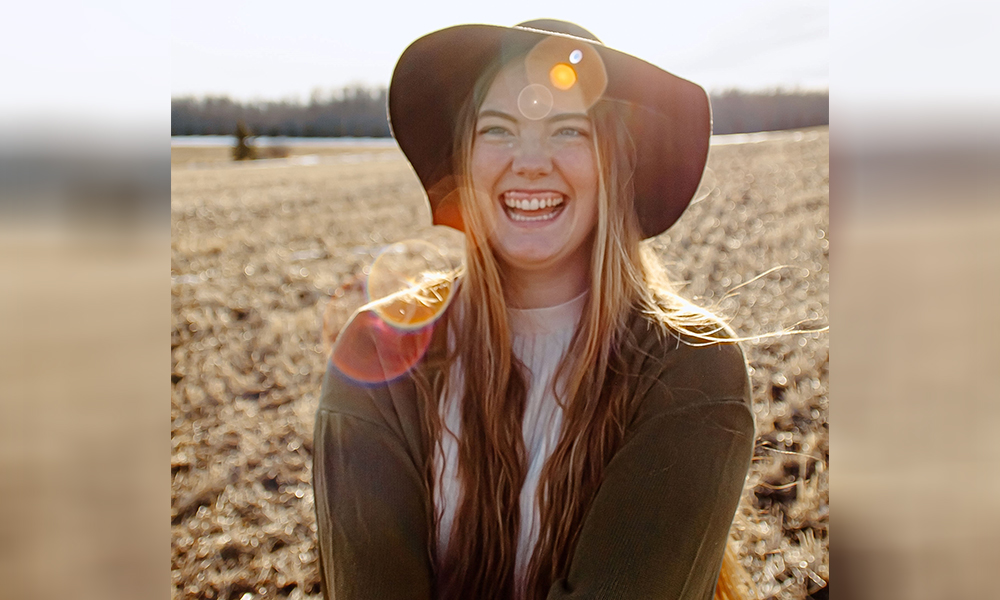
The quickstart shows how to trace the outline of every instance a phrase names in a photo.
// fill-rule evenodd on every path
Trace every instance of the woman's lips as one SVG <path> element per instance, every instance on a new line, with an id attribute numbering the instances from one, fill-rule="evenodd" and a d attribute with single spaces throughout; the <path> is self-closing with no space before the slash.
<path id="1" fill-rule="evenodd" d="M 561 193 L 549 191 L 510 191 L 502 194 L 502 202 L 505 212 L 511 220 L 519 222 L 536 222 L 553 220 L 564 208 L 565 196 Z"/>

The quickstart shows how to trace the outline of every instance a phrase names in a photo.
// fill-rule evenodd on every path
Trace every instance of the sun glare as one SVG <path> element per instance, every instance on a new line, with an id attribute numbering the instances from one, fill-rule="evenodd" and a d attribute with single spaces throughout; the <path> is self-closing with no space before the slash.
<path id="1" fill-rule="evenodd" d="M 571 66 L 564 63 L 559 63 L 551 68 L 549 75 L 552 85 L 556 88 L 564 91 L 570 89 L 576 83 L 577 79 L 576 72 Z"/>

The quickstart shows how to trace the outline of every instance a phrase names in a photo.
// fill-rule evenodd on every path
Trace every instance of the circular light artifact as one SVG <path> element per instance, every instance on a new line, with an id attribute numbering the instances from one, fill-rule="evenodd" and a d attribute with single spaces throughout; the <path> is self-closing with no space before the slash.
<path id="1" fill-rule="evenodd" d="M 554 101 L 551 91 L 544 85 L 533 83 L 525 87 L 520 93 L 518 97 L 518 107 L 523 116 L 530 120 L 539 120 L 545 118 L 551 111 Z"/>
<path id="2" fill-rule="evenodd" d="M 362 385 L 378 385 L 398 378 L 414 367 L 425 354 L 433 336 L 434 327 L 427 327 L 414 331 L 401 331 L 389 325 L 374 311 L 362 310 L 355 314 L 340 332 L 330 357 L 330 363 L 340 375 Z"/>
<path id="3" fill-rule="evenodd" d="M 367 287 L 370 302 L 368 306 L 390 325 L 403 330 L 414 330 L 422 328 L 437 319 L 448 305 L 451 299 L 453 265 L 435 245 L 421 240 L 409 240 L 390 245 L 381 251 L 371 266 Z"/>
<path id="4" fill-rule="evenodd" d="M 417 365 L 426 352 L 434 331 L 431 326 L 444 312 L 452 298 L 454 271 L 451 261 L 434 245 L 422 240 L 411 240 L 390 245 L 377 255 L 369 271 L 367 289 L 370 302 L 361 308 L 340 332 L 330 357 L 331 364 L 341 375 L 361 384 L 379 384 L 396 379 Z"/>
<path id="5" fill-rule="evenodd" d="M 553 97 L 553 105 L 563 111 L 580 112 L 589 110 L 605 91 L 607 84 L 607 73 L 602 59 L 598 51 L 594 46 L 560 36 L 550 36 L 539 41 L 524 58 L 525 69 L 529 83 L 543 86 L 549 89 Z"/>
<path id="6" fill-rule="evenodd" d="M 549 77 L 552 84 L 555 88 L 564 91 L 570 89 L 576 83 L 577 79 L 576 72 L 571 66 L 564 63 L 558 63 L 552 67 L 549 73 Z"/>

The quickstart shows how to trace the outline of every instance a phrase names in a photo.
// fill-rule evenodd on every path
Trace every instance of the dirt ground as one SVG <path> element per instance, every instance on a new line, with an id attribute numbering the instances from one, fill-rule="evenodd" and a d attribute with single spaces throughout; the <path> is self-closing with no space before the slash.
<path id="1" fill-rule="evenodd" d="M 297 149 L 289 160 L 238 164 L 225 161 L 227 149 L 175 148 L 172 157 L 172 460 L 172 593 L 174 598 L 301 598 L 319 593 L 311 481 L 312 427 L 326 356 L 320 330 L 324 313 L 335 331 L 362 302 L 365 269 L 384 245 L 410 238 L 429 240 L 455 259 L 462 253 L 458 234 L 432 226 L 418 180 L 396 149 L 360 147 L 323 155 Z M 744 342 L 751 368 L 758 441 L 746 499 L 735 524 L 745 560 L 763 598 L 803 599 L 829 582 L 828 385 L 829 344 L 827 332 L 773 336 L 787 329 L 814 330 L 826 326 L 829 303 L 829 174 L 828 129 L 822 128 L 786 135 L 775 140 L 713 146 L 699 198 L 669 232 L 649 241 L 682 286 L 682 294 L 725 315 Z"/>

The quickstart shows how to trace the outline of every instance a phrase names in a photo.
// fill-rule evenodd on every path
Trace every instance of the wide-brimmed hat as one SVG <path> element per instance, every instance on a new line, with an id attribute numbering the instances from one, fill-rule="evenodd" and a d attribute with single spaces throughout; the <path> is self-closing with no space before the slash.
<path id="1" fill-rule="evenodd" d="M 403 52 L 394 69 L 388 96 L 389 121 L 392 133 L 417 174 L 428 195 L 435 223 L 463 229 L 456 199 L 452 154 L 458 114 L 484 70 L 503 58 L 525 53 L 532 55 L 547 40 L 538 60 L 553 61 L 551 88 L 556 94 L 567 85 L 585 86 L 593 79 L 605 78 L 597 87 L 602 99 L 614 101 L 635 143 L 636 161 L 633 179 L 637 217 L 645 239 L 664 232 L 680 217 L 697 190 L 706 163 L 711 132 L 711 109 L 705 89 L 636 57 L 604 46 L 592 33 L 575 24 L 554 20 L 536 20 L 509 27 L 473 24 L 448 27 L 417 39 Z"/>

